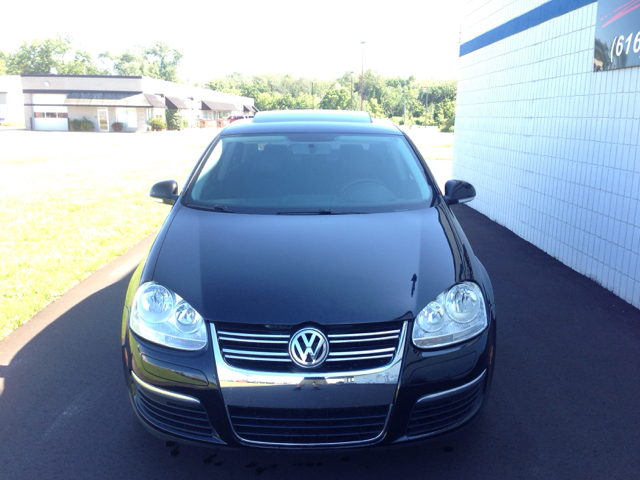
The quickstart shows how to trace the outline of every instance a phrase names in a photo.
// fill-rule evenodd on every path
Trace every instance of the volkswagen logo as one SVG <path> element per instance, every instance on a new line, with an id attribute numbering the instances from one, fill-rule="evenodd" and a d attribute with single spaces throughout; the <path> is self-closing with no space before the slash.
<path id="1" fill-rule="evenodd" d="M 315 367 L 321 365 L 327 357 L 329 352 L 329 344 L 327 339 L 323 333 L 314 328 L 303 328 L 291 337 L 289 344 L 289 354 L 294 363 L 299 366 L 305 368 Z"/>

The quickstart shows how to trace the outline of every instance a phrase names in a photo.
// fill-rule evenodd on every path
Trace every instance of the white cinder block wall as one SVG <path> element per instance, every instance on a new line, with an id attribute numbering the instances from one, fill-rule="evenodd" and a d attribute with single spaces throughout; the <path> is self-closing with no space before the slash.
<path id="1" fill-rule="evenodd" d="M 593 53 L 597 6 L 594 2 L 460 56 L 453 165 L 453 177 L 473 182 L 478 196 L 470 205 L 579 272 L 591 278 L 640 309 L 640 143 L 640 67 L 593 73 Z M 538 0 L 471 0 L 464 5 L 461 33 L 461 45 L 547 2 Z"/>

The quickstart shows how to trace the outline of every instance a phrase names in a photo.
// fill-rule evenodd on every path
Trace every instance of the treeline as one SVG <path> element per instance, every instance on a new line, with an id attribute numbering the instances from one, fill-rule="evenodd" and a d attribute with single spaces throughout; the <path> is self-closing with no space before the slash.
<path id="1" fill-rule="evenodd" d="M 4 52 L 0 50 L 0 75 L 43 74 L 109 75 L 146 76 L 174 82 L 180 82 L 177 72 L 182 54 L 159 41 L 149 47 L 137 46 L 119 54 L 107 51 L 100 53 L 96 59 L 88 52 L 74 47 L 71 37 L 59 35 L 55 38 L 49 38 L 42 40 L 36 40 L 30 43 L 24 42 L 15 52 Z"/>
<path id="2" fill-rule="evenodd" d="M 445 130 L 450 130 L 455 122 L 456 80 L 419 80 L 412 76 L 405 78 L 390 78 L 379 75 L 373 71 L 367 70 L 361 83 L 360 75 L 347 73 L 331 82 L 307 78 L 295 78 L 291 75 L 277 74 L 265 74 L 246 77 L 239 73 L 234 74 L 207 82 L 204 86 L 211 89 L 254 98 L 256 107 L 260 110 L 293 109 L 322 109 L 365 110 L 375 117 L 389 118 L 400 124 L 407 123 L 422 125 L 436 125 Z M 361 84 L 362 86 L 362 106 L 361 103 Z"/>
<path id="3" fill-rule="evenodd" d="M 287 74 L 265 74 L 246 77 L 238 73 L 209 81 L 203 86 L 218 91 L 227 92 L 254 98 L 256 107 L 260 110 L 291 109 L 323 109 L 364 110 L 370 112 L 372 116 L 388 118 L 400 124 L 435 125 L 444 130 L 450 130 L 455 122 L 456 80 L 419 80 L 412 76 L 407 78 L 393 77 L 384 77 L 368 69 L 361 80 L 360 74 L 347 72 L 342 77 L 329 81 L 306 78 L 296 78 Z M 72 38 L 59 35 L 55 38 L 25 42 L 14 52 L 0 52 L 0 74 L 46 74 L 51 73 L 89 75 L 141 75 L 179 83 L 178 68 L 183 55 L 160 41 L 149 47 L 137 46 L 122 53 L 102 52 L 95 60 L 91 54 L 73 46 Z"/>

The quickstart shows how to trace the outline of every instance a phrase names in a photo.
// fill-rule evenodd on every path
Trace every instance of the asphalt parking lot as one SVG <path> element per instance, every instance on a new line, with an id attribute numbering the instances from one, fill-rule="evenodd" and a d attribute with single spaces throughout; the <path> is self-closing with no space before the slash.
<path id="1" fill-rule="evenodd" d="M 493 281 L 498 311 L 498 341 L 497 362 L 490 400 L 482 417 L 461 435 L 424 446 L 378 451 L 301 454 L 254 451 L 229 452 L 178 445 L 167 447 L 147 433 L 135 419 L 126 394 L 119 355 L 120 316 L 127 277 L 148 246 L 148 240 L 87 279 L 0 343 L 0 478 L 195 478 L 216 476 L 226 478 L 400 478 L 637 478 L 640 467 L 640 381 L 640 311 L 465 205 L 453 208 L 479 258 L 483 261 Z"/>

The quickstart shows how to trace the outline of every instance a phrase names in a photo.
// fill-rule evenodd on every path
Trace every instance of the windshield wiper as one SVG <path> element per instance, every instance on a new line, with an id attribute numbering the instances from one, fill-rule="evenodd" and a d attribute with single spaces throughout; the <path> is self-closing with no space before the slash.
<path id="1" fill-rule="evenodd" d="M 229 208 L 225 205 L 220 204 L 216 204 L 212 206 L 211 209 L 215 211 L 229 213 L 236 213 L 235 210 Z"/>

